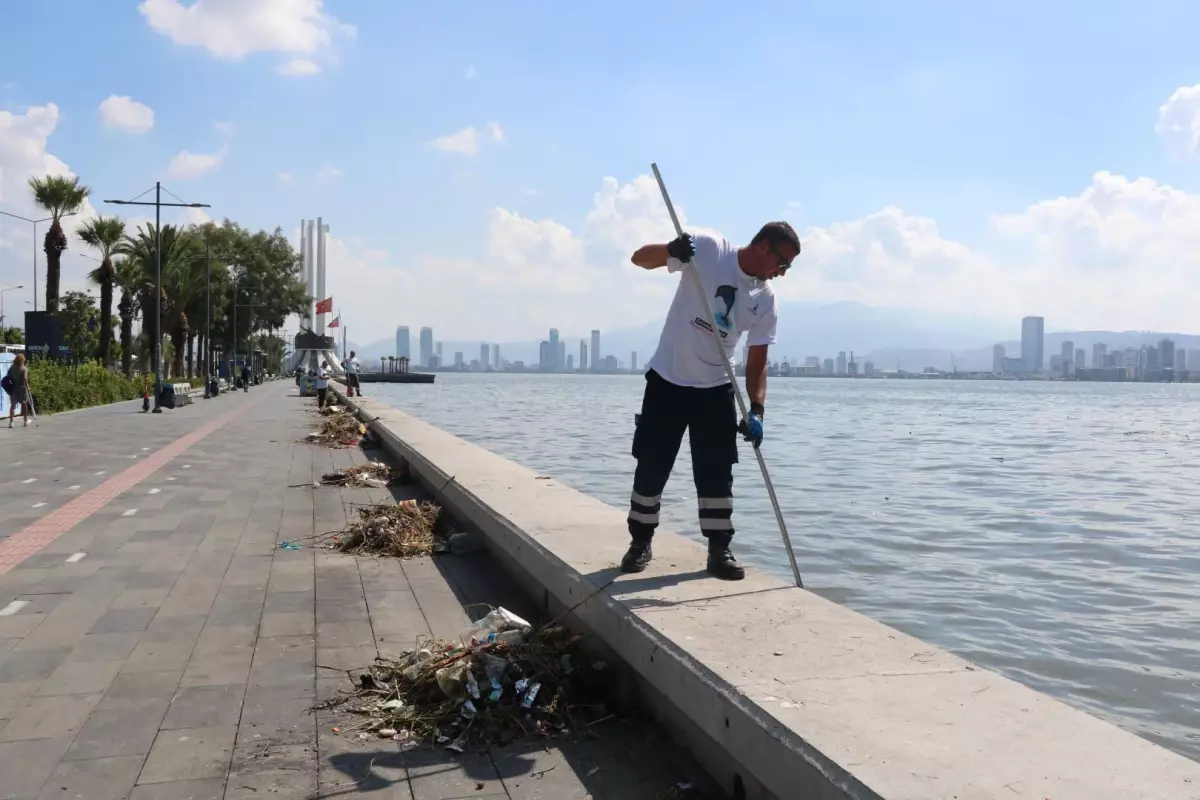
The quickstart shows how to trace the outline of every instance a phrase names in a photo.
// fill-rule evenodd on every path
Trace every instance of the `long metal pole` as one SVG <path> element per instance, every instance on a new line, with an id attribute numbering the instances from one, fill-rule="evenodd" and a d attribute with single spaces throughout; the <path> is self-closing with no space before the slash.
<path id="1" fill-rule="evenodd" d="M 37 235 L 36 231 L 38 222 L 33 221 L 33 245 L 32 249 L 33 263 L 33 284 L 34 310 L 37 313 Z"/>
<path id="2" fill-rule="evenodd" d="M 741 417 L 744 423 L 748 417 L 747 407 L 726 350 L 721 338 L 709 300 L 698 272 L 690 260 L 687 265 L 703 303 L 712 336 L 727 375 L 732 386 Z M 766 464 L 760 449 L 755 446 L 754 451 L 778 524 L 797 587 L 804 588 L 786 526 Z M 651 166 L 678 237 L 683 236 L 683 231 L 656 163 Z"/>
<path id="3" fill-rule="evenodd" d="M 205 398 L 210 398 L 211 356 L 212 352 L 211 343 L 211 256 L 210 245 L 206 241 L 206 330 L 205 337 L 204 370 Z"/>
<path id="4" fill-rule="evenodd" d="M 156 200 L 155 204 L 156 218 L 156 262 L 155 333 L 154 351 L 155 373 L 155 387 L 154 412 L 161 413 L 160 402 L 162 390 L 161 335 L 161 297 L 162 293 L 161 276 L 161 250 L 162 246 L 161 227 L 161 183 L 156 181 Z"/>

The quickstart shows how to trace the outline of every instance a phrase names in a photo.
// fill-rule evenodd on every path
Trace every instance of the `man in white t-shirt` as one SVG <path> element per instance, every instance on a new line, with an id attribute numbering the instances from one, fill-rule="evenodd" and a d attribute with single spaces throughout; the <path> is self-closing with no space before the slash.
<path id="1" fill-rule="evenodd" d="M 347 384 L 347 396 L 352 397 L 356 395 L 362 397 L 359 379 L 360 367 L 360 363 L 356 356 L 355 351 L 351 351 L 348 359 L 343 364 L 346 372 Z"/>
<path id="2" fill-rule="evenodd" d="M 665 266 L 671 274 L 682 271 L 690 260 L 698 272 L 714 316 L 725 352 L 720 354 L 693 278 L 681 277 L 656 350 L 647 365 L 646 387 L 633 441 L 633 455 L 637 460 L 628 523 L 632 541 L 620 567 L 626 572 L 642 572 L 652 557 L 651 541 L 659 520 L 662 493 L 687 430 L 699 507 L 699 526 L 710 545 L 706 571 L 722 579 L 743 579 L 744 571 L 731 553 L 733 464 L 738 460 L 737 434 L 741 432 L 757 448 L 762 442 L 768 347 L 776 341 L 777 305 L 770 279 L 784 275 L 800 252 L 799 237 L 786 221 L 765 224 L 746 247 L 733 247 L 727 240 L 685 234 L 669 243 L 645 245 L 632 255 L 632 263 L 649 270 Z M 748 333 L 746 388 L 749 401 L 749 424 L 741 424 L 722 357 L 732 363 L 742 333 Z"/>
<path id="3" fill-rule="evenodd" d="M 329 366 L 327 360 L 323 360 L 318 368 L 316 375 L 316 381 L 315 385 L 317 390 L 318 404 L 319 409 L 325 406 L 328 389 Z"/>

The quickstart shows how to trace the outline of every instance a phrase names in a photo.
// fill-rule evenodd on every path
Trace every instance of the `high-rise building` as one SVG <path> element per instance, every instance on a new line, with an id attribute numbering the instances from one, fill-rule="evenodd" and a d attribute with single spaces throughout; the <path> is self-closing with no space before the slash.
<path id="1" fill-rule="evenodd" d="M 1156 373 L 1162 370 L 1162 363 L 1161 352 L 1158 347 L 1151 346 L 1143 349 L 1143 373 Z"/>
<path id="2" fill-rule="evenodd" d="M 578 369 L 581 371 L 586 371 L 588 362 L 587 359 L 587 343 L 581 339 L 580 343 Z"/>
<path id="3" fill-rule="evenodd" d="M 539 345 L 539 369 L 542 371 L 551 371 L 551 359 L 549 355 L 549 342 L 545 340 L 542 340 Z"/>
<path id="4" fill-rule="evenodd" d="M 1021 357 L 1027 371 L 1034 373 L 1042 372 L 1044 359 L 1043 349 L 1044 345 L 1044 317 L 1029 316 L 1022 319 Z"/>
<path id="5" fill-rule="evenodd" d="M 841 375 L 845 375 L 847 372 L 847 361 L 846 354 L 843 350 L 838 353 L 836 364 L 836 374 Z"/>
<path id="6" fill-rule="evenodd" d="M 435 351 L 437 359 L 439 364 L 445 364 L 443 343 L 438 341 L 435 345 Z"/>
<path id="7" fill-rule="evenodd" d="M 1187 356 L 1187 364 L 1190 365 L 1190 370 L 1196 371 L 1200 371 L 1200 349 L 1189 349 Z"/>
<path id="8" fill-rule="evenodd" d="M 431 366 L 435 353 L 432 327 L 422 327 L 419 334 L 420 364 L 423 366 Z"/>
<path id="9" fill-rule="evenodd" d="M 490 347 L 486 342 L 480 345 L 480 351 L 479 364 L 482 369 L 486 371 L 490 362 Z"/>
<path id="10" fill-rule="evenodd" d="M 638 369 L 638 355 L 636 351 L 631 352 L 631 371 L 636 372 Z"/>
<path id="11" fill-rule="evenodd" d="M 574 355 L 566 355 L 566 369 L 569 373 L 574 371 Z"/>
<path id="12" fill-rule="evenodd" d="M 566 352 L 566 341 L 560 340 L 555 351 L 555 364 L 554 366 L 556 371 L 562 371 L 566 364 L 567 359 Z"/>
<path id="13" fill-rule="evenodd" d="M 1086 354 L 1084 348 L 1076 348 L 1074 352 L 1074 362 L 1073 366 L 1076 371 L 1086 368 Z"/>
<path id="14" fill-rule="evenodd" d="M 502 368 L 502 365 L 500 353 L 500 348 L 498 344 L 492 344 L 492 365 L 495 370 L 499 372 Z"/>
<path id="15" fill-rule="evenodd" d="M 1002 344 L 996 344 L 993 348 L 992 371 L 995 374 L 1002 374 L 1004 371 L 1004 361 L 1006 357 L 1006 347 Z"/>
<path id="16" fill-rule="evenodd" d="M 826 375 L 830 375 L 834 374 L 834 360 L 831 358 L 827 358 L 823 360 L 822 374 Z"/>
<path id="17" fill-rule="evenodd" d="M 1106 365 L 1107 347 L 1106 343 L 1093 343 L 1092 368 L 1102 368 Z"/>
<path id="18" fill-rule="evenodd" d="M 410 335 L 408 326 L 398 326 L 396 330 L 395 355 L 396 358 L 410 358 Z"/>
<path id="19" fill-rule="evenodd" d="M 555 328 L 549 329 L 549 352 L 551 360 L 550 367 L 553 371 L 559 371 L 562 367 L 562 363 L 559 359 L 560 346 L 559 331 Z"/>
<path id="20" fill-rule="evenodd" d="M 592 371 L 598 371 L 602 363 L 602 359 L 600 345 L 600 330 L 592 330 L 590 335 L 591 339 L 590 355 L 591 359 Z"/>
<path id="21" fill-rule="evenodd" d="M 1060 365 L 1061 375 L 1065 377 L 1070 377 L 1073 373 L 1073 359 L 1075 350 L 1073 341 L 1064 341 L 1061 346 L 1060 357 Z"/>
<path id="22" fill-rule="evenodd" d="M 1187 371 L 1189 362 L 1188 355 L 1188 351 L 1181 348 L 1174 350 L 1175 366 L 1175 370 L 1178 372 Z"/>
<path id="23" fill-rule="evenodd" d="M 464 364 L 464 360 L 462 351 L 456 351 L 454 354 L 454 365 L 456 369 L 462 369 Z"/>
<path id="24" fill-rule="evenodd" d="M 1161 369 L 1164 370 L 1175 370 L 1175 344 L 1173 340 L 1168 338 L 1163 338 L 1159 344 L 1159 348 L 1161 359 Z"/>
<path id="25" fill-rule="evenodd" d="M 1052 374 L 1061 374 L 1063 369 L 1063 359 L 1061 354 L 1053 354 L 1050 359 L 1049 369 Z"/>

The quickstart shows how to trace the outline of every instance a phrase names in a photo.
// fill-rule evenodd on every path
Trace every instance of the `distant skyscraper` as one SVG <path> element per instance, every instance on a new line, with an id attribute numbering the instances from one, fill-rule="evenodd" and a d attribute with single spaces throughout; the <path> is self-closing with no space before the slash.
<path id="1" fill-rule="evenodd" d="M 487 343 L 483 343 L 480 347 L 479 366 L 486 371 L 490 363 L 490 348 Z"/>
<path id="2" fill-rule="evenodd" d="M 559 359 L 560 346 L 559 331 L 555 328 L 549 329 L 549 352 L 551 360 L 551 369 L 556 371 L 562 369 L 563 363 Z"/>
<path id="3" fill-rule="evenodd" d="M 581 371 L 586 371 L 588 363 L 587 358 L 587 353 L 588 349 L 585 341 L 581 339 L 580 343 L 578 369 Z"/>
<path id="4" fill-rule="evenodd" d="M 539 345 L 539 369 L 542 371 L 551 371 L 552 367 L 552 360 L 549 354 L 550 343 L 546 340 L 542 340 Z"/>
<path id="5" fill-rule="evenodd" d="M 1076 371 L 1086 368 L 1086 351 L 1082 348 L 1076 348 L 1074 352 L 1074 361 L 1073 366 Z"/>
<path id="6" fill-rule="evenodd" d="M 435 351 L 437 359 L 439 364 L 445 364 L 444 355 L 444 350 L 442 341 L 435 344 Z"/>
<path id="7" fill-rule="evenodd" d="M 1174 350 L 1175 366 L 1176 372 L 1187 371 L 1189 362 L 1188 357 L 1188 352 L 1181 348 Z"/>
<path id="8" fill-rule="evenodd" d="M 1104 343 L 1093 343 L 1092 368 L 1102 368 L 1105 366 L 1107 353 L 1107 345 Z"/>
<path id="9" fill-rule="evenodd" d="M 847 372 L 847 361 L 846 354 L 843 350 L 838 353 L 836 364 L 836 374 L 841 375 L 845 375 Z"/>
<path id="10" fill-rule="evenodd" d="M 638 369 L 638 355 L 636 351 L 631 352 L 631 371 L 636 372 Z"/>
<path id="11" fill-rule="evenodd" d="M 1068 377 L 1073 374 L 1073 359 L 1075 350 L 1073 341 L 1064 341 L 1061 346 L 1060 355 L 1060 368 L 1063 376 Z"/>
<path id="12" fill-rule="evenodd" d="M 826 358 L 823 363 L 822 374 L 829 375 L 834 374 L 834 360 L 830 358 Z"/>
<path id="13" fill-rule="evenodd" d="M 1161 369 L 1166 370 L 1175 370 L 1175 344 L 1173 339 L 1165 338 L 1160 341 L 1159 346 L 1161 361 Z"/>
<path id="14" fill-rule="evenodd" d="M 502 365 L 500 353 L 500 348 L 498 344 L 492 344 L 492 365 L 494 369 L 498 371 L 502 369 Z"/>
<path id="15" fill-rule="evenodd" d="M 432 328 L 428 327 L 422 327 L 419 334 L 420 362 L 421 366 L 430 366 L 435 354 Z"/>
<path id="16" fill-rule="evenodd" d="M 395 358 L 410 358 L 410 335 L 408 326 L 398 326 L 396 331 Z"/>
<path id="17" fill-rule="evenodd" d="M 1044 343 L 1044 317 L 1029 316 L 1022 319 L 1021 357 L 1027 371 L 1037 373 L 1042 371 L 1044 359 L 1043 353 Z"/>
<path id="18" fill-rule="evenodd" d="M 992 373 L 1001 375 L 1004 371 L 1004 360 L 1006 357 L 1006 350 L 1004 344 L 996 344 L 993 348 Z"/>
<path id="19" fill-rule="evenodd" d="M 598 371 L 602 363 L 602 359 L 600 345 L 600 330 L 592 330 L 590 335 L 591 337 L 591 344 L 590 351 L 592 371 Z"/>
<path id="20" fill-rule="evenodd" d="M 574 371 L 574 355 L 566 355 L 566 369 L 569 373 Z"/>
<path id="21" fill-rule="evenodd" d="M 463 367 L 464 363 L 463 353 L 460 351 L 456 351 L 454 355 L 454 362 L 455 368 L 460 369 Z"/>
<path id="22" fill-rule="evenodd" d="M 566 346 L 565 341 L 560 340 L 555 351 L 555 371 L 562 371 L 565 367 L 567 358 L 566 353 Z"/>
<path id="23" fill-rule="evenodd" d="M 1194 371 L 1200 370 L 1200 349 L 1190 349 L 1188 352 L 1186 362 L 1189 366 L 1189 370 Z"/>

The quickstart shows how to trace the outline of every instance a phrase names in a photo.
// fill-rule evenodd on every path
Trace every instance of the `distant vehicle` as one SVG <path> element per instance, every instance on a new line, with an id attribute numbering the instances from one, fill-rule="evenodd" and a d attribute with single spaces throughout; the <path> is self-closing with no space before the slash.
<path id="1" fill-rule="evenodd" d="M 24 353 L 26 349 L 25 345 L 21 344 L 0 344 L 0 353 Z"/>

